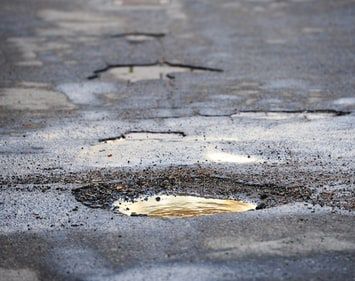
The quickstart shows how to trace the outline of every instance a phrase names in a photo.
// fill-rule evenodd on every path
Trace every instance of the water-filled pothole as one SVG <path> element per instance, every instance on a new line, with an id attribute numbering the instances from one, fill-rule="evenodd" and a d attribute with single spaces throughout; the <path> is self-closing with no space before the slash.
<path id="1" fill-rule="evenodd" d="M 257 205 L 256 209 L 268 208 L 295 202 L 307 202 L 316 203 L 312 190 L 307 185 L 297 184 L 287 186 L 277 185 L 270 183 L 265 183 L 264 175 L 247 177 L 248 175 L 235 174 L 209 168 L 180 166 L 161 169 L 152 169 L 121 171 L 97 172 L 91 174 L 89 183 L 72 191 L 76 200 L 89 207 L 96 208 L 111 209 L 116 201 L 137 202 L 142 198 L 166 195 L 176 195 L 199 196 L 206 198 L 245 200 L 256 203 Z"/>
<path id="2" fill-rule="evenodd" d="M 231 212 L 243 212 L 255 209 L 257 205 L 241 201 L 226 199 L 228 200 L 221 199 L 207 198 L 194 196 L 170 195 L 161 195 L 157 196 L 152 196 L 143 198 L 139 198 L 133 201 L 118 200 L 113 203 L 113 207 L 121 213 L 130 216 L 146 216 L 168 218 L 191 217 Z"/>
<path id="3" fill-rule="evenodd" d="M 106 67 L 94 71 L 93 75 L 88 77 L 89 80 L 100 78 L 106 78 L 122 80 L 129 81 L 133 83 L 138 81 L 145 80 L 173 79 L 175 78 L 173 73 L 190 72 L 188 73 L 215 72 L 223 72 L 223 70 L 221 69 L 209 67 L 167 62 L 169 61 L 164 61 L 147 64 L 129 64 L 125 65 L 121 64 L 115 65 L 107 65 Z"/>
<path id="4" fill-rule="evenodd" d="M 113 3 L 117 5 L 124 6 L 150 6 L 165 5 L 169 4 L 170 0 L 114 0 Z"/>

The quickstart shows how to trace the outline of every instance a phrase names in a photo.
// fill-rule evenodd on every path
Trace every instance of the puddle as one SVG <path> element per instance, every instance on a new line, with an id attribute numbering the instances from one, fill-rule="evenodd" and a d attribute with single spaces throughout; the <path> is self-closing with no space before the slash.
<path id="1" fill-rule="evenodd" d="M 93 79 L 102 78 L 115 79 L 128 81 L 133 82 L 144 80 L 175 79 L 173 73 L 190 72 L 188 73 L 215 72 L 222 72 L 223 70 L 215 68 L 206 67 L 200 66 L 186 65 L 180 64 L 175 64 L 167 62 L 161 63 L 156 63 L 149 65 L 110 65 L 102 69 L 96 70 L 93 75 L 88 77 L 89 80 Z"/>
<path id="2" fill-rule="evenodd" d="M 241 201 L 206 198 L 193 196 L 156 195 L 158 196 L 153 196 L 139 199 L 133 202 L 119 200 L 114 202 L 113 205 L 119 212 L 129 216 L 137 216 L 137 215 L 154 217 L 169 218 L 174 218 L 191 217 L 231 212 L 242 212 L 255 209 L 256 205 Z"/>
<path id="3" fill-rule="evenodd" d="M 159 39 L 165 37 L 165 34 L 163 33 L 153 33 L 137 32 L 134 32 L 130 33 L 126 33 L 113 35 L 110 37 L 115 38 L 123 38 L 127 40 L 128 42 L 133 43 L 141 43 L 145 41 L 156 39 Z"/>
<path id="4" fill-rule="evenodd" d="M 142 80 L 153 80 L 164 79 L 168 78 L 168 73 L 189 72 L 193 71 L 187 68 L 176 67 L 172 67 L 164 65 L 156 65 L 154 66 L 144 66 L 126 67 L 116 68 L 112 69 L 102 76 L 111 76 L 114 78 L 121 80 L 126 80 L 132 82 L 136 82 Z"/>
<path id="5" fill-rule="evenodd" d="M 236 163 L 243 164 L 258 163 L 262 163 L 266 161 L 261 158 L 255 156 L 245 155 L 234 154 L 225 152 L 211 151 L 207 153 L 206 157 L 209 161 L 219 163 Z"/>
<path id="6" fill-rule="evenodd" d="M 169 4 L 169 1 L 171 0 L 116 0 L 113 2 L 117 5 L 128 6 L 133 6 L 146 5 L 150 6 L 151 5 L 164 5 Z"/>

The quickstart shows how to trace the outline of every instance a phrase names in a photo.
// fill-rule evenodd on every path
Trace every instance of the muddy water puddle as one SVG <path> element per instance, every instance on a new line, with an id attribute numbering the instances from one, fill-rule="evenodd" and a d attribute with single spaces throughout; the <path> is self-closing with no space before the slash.
<path id="1" fill-rule="evenodd" d="M 232 212 L 243 212 L 255 209 L 256 205 L 246 202 L 228 199 L 228 200 L 208 198 L 194 196 L 168 195 L 161 195 L 157 196 L 154 196 L 136 199 L 135 201 L 130 201 L 118 200 L 113 203 L 113 207 L 121 213 L 130 216 L 145 216 L 167 218 L 179 218 L 201 216 Z"/>
<path id="2" fill-rule="evenodd" d="M 194 65 L 190 65 L 177 63 L 173 63 L 166 61 L 161 62 L 157 62 L 152 64 L 112 65 L 107 65 L 106 67 L 94 71 L 93 75 L 86 78 L 90 80 L 99 78 L 108 79 L 115 79 L 127 81 L 134 83 L 135 82 L 143 80 L 175 79 L 174 73 L 189 72 L 189 73 L 214 72 L 223 72 L 223 69 Z"/>
<path id="3" fill-rule="evenodd" d="M 114 0 L 114 4 L 124 6 L 137 6 L 144 5 L 151 6 L 160 5 L 164 5 L 169 4 L 170 0 Z"/>
<path id="4" fill-rule="evenodd" d="M 145 80 L 154 80 L 165 79 L 173 76 L 168 76 L 172 73 L 191 72 L 204 72 L 201 70 L 196 70 L 186 67 L 176 67 L 162 64 L 164 65 L 140 66 L 133 66 L 112 68 L 108 72 L 101 74 L 102 78 L 112 78 L 116 79 L 129 81 L 133 83 L 138 81 Z"/>

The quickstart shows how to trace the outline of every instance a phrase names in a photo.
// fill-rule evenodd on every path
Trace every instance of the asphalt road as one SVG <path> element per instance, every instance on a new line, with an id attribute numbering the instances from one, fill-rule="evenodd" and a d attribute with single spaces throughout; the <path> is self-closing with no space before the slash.
<path id="1" fill-rule="evenodd" d="M 355 226 L 354 218 L 355 140 L 355 2 L 351 0 L 220 0 L 0 0 L 0 281 L 70 280 L 354 280 Z M 259 206 L 258 210 L 181 219 L 164 219 L 145 217 L 128 217 L 113 211 L 111 205 L 114 200 L 162 193 L 202 195 L 207 197 L 243 199 Z"/>

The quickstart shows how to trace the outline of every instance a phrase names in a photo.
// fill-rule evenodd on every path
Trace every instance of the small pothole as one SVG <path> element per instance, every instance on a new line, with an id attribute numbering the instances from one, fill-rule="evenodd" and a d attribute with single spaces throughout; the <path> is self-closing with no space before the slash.
<path id="1" fill-rule="evenodd" d="M 113 203 L 113 207 L 121 213 L 130 216 L 145 216 L 167 218 L 179 218 L 201 216 L 232 212 L 243 212 L 256 209 L 256 205 L 251 203 L 228 199 L 221 199 L 207 198 L 194 196 L 172 195 L 160 195 L 158 196 L 142 197 L 132 201 L 118 200 Z"/>
<path id="2" fill-rule="evenodd" d="M 93 75 L 86 78 L 90 80 L 101 78 L 112 78 L 120 80 L 127 81 L 134 83 L 143 80 L 176 79 L 173 73 L 190 72 L 188 73 L 215 72 L 223 72 L 222 69 L 203 66 L 185 64 L 168 62 L 169 61 L 159 61 L 159 62 L 144 64 L 122 64 L 108 65 L 102 69 L 98 69 L 94 71 Z"/>
<path id="3" fill-rule="evenodd" d="M 165 5 L 169 4 L 170 0 L 113 0 L 114 4 L 122 6 L 142 6 L 140 5 L 146 6 L 150 6 Z"/>
<path id="4" fill-rule="evenodd" d="M 130 32 L 126 33 L 122 33 L 111 35 L 111 38 L 122 38 L 126 39 L 129 43 L 141 43 L 145 41 L 156 39 L 160 39 L 164 37 L 165 37 L 165 33 L 158 33 L 140 32 Z"/>

